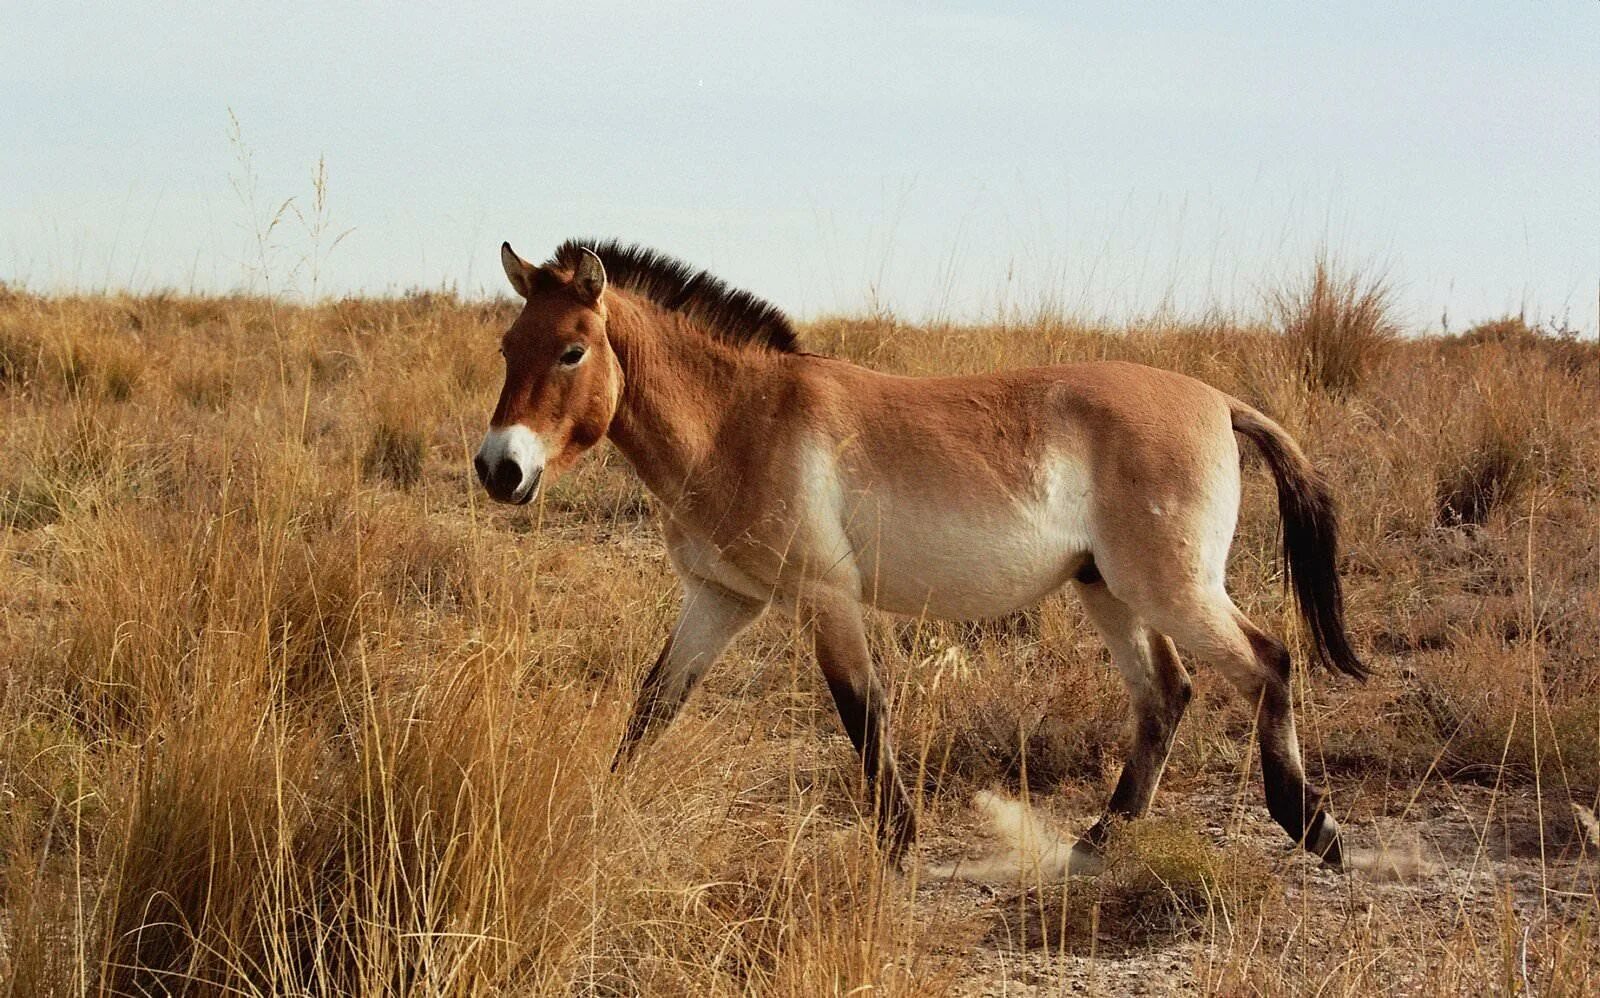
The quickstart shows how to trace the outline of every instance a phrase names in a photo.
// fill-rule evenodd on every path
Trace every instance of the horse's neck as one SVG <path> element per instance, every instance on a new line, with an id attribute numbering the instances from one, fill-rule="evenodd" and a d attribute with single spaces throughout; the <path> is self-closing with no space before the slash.
<path id="1" fill-rule="evenodd" d="M 623 371 L 626 386 L 608 434 L 653 493 L 671 505 L 684 501 L 717 460 L 729 457 L 713 454 L 714 445 L 736 399 L 760 359 L 715 342 L 688 327 L 683 319 L 646 306 L 627 302 L 630 307 L 614 309 L 609 334 Z"/>

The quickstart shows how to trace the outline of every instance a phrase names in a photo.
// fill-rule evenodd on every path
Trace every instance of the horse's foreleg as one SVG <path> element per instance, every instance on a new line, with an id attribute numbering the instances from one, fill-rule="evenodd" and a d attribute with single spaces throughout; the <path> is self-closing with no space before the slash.
<path id="1" fill-rule="evenodd" d="M 761 614 L 766 604 L 738 595 L 712 583 L 686 578 L 683 583 L 684 600 L 680 616 L 655 663 L 646 675 L 611 768 L 615 771 L 630 759 L 644 741 L 671 722 L 705 671 L 711 666 L 735 636 Z"/>
<path id="2" fill-rule="evenodd" d="M 869 795 L 873 802 L 879 838 L 892 860 L 898 860 L 915 839 L 915 820 L 906 791 L 898 775 L 889 736 L 886 697 L 874 671 L 858 606 L 838 604 L 819 608 L 812 624 L 816 656 L 845 728 L 860 757 Z"/>

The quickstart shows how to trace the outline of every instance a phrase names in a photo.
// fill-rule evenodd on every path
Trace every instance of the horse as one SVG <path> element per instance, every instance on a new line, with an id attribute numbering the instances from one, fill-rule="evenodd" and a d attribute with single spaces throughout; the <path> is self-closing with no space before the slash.
<path id="1" fill-rule="evenodd" d="M 1267 809 L 1295 843 L 1331 867 L 1345 867 L 1340 827 L 1304 772 L 1293 713 L 1290 651 L 1238 610 L 1225 588 L 1226 561 L 1241 504 L 1241 436 L 1257 447 L 1275 479 L 1288 577 L 1317 662 L 1360 680 L 1368 675 L 1345 630 L 1334 500 L 1329 487 L 1285 429 L 1253 407 L 1191 377 L 1128 362 L 1093 362 L 950 377 L 898 377 L 802 350 L 794 326 L 778 308 L 703 271 L 636 244 L 572 240 L 536 266 L 502 244 L 502 266 L 523 307 L 501 339 L 506 378 L 473 465 L 483 487 L 496 502 L 524 504 L 604 438 L 610 440 L 661 504 L 663 538 L 682 592 L 681 612 L 641 686 L 612 766 L 622 767 L 669 722 L 733 638 L 772 606 L 793 610 L 809 629 L 815 657 L 861 764 L 880 846 L 897 862 L 915 842 L 916 821 L 892 751 L 884 692 L 874 669 L 863 621 L 864 608 L 956 621 L 991 618 L 1026 608 L 1070 584 L 1104 640 L 1128 692 L 1135 734 L 1105 811 L 1078 843 L 1091 854 L 1105 843 L 1112 822 L 1147 812 L 1192 692 L 1176 646 L 1215 665 L 1254 709 Z"/>

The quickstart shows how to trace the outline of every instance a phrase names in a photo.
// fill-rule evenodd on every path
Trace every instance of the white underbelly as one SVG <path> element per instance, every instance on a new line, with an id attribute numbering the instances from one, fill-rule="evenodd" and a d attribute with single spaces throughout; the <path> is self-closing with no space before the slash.
<path id="1" fill-rule="evenodd" d="M 1036 603 L 1065 584 L 1089 552 L 1089 535 L 1081 494 L 1064 495 L 1053 490 L 1033 502 L 1014 501 L 980 511 L 943 508 L 923 502 L 896 502 L 893 497 L 863 499 L 847 527 L 859 574 L 863 601 L 892 612 L 948 619 L 971 619 L 999 616 Z"/>

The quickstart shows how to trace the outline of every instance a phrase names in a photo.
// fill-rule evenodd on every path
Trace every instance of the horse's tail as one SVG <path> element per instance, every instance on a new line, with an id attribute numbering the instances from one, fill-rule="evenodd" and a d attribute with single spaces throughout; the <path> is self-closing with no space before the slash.
<path id="1" fill-rule="evenodd" d="M 1255 443 L 1272 471 L 1278 491 L 1284 558 L 1299 610 L 1311 635 L 1317 659 L 1324 665 L 1364 681 L 1369 672 L 1354 652 L 1345 629 L 1342 586 L 1337 569 L 1338 544 L 1335 504 L 1327 481 L 1317 472 L 1295 441 L 1279 424 L 1246 404 L 1230 398 L 1231 428 Z"/>

